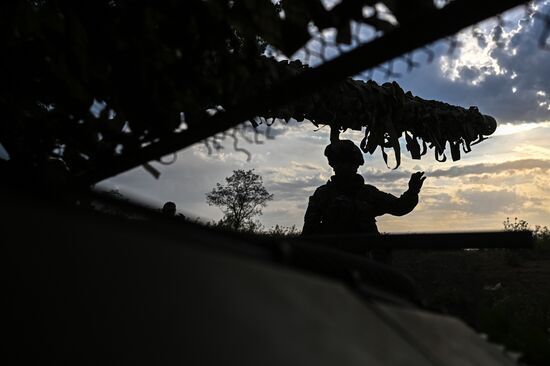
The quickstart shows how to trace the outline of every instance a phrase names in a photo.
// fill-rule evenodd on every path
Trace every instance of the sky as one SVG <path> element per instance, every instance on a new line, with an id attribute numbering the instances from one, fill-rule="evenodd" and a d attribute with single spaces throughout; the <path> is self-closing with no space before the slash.
<path id="1" fill-rule="evenodd" d="M 461 46 L 449 55 L 447 43 L 440 42 L 431 46 L 436 55 L 430 64 L 421 60 L 427 57 L 419 51 L 414 57 L 422 61 L 420 67 L 407 73 L 402 62 L 396 61 L 396 71 L 402 71 L 402 76 L 396 79 L 403 89 L 423 98 L 438 100 L 464 107 L 477 106 L 482 113 L 494 116 L 498 122 L 498 129 L 489 139 L 476 146 L 459 161 L 436 162 L 431 151 L 420 160 L 412 160 L 403 148 L 402 165 L 396 170 L 387 168 L 378 149 L 373 155 L 365 155 L 366 164 L 358 170 L 367 183 L 398 196 L 406 190 L 409 177 L 414 171 L 425 171 L 427 176 L 416 210 L 404 217 L 382 216 L 377 219 L 380 232 L 421 232 L 501 230 L 507 217 L 523 219 L 534 225 L 550 225 L 550 82 L 550 49 L 543 49 L 538 45 L 545 26 L 542 21 L 529 15 L 521 8 L 504 14 L 504 27 L 497 27 L 496 20 L 490 20 L 462 32 L 457 36 Z M 263 177 L 264 185 L 274 198 L 265 209 L 260 219 L 266 229 L 277 225 L 302 227 L 308 200 L 318 186 L 325 184 L 333 173 L 322 153 L 329 140 L 329 127 L 318 129 L 310 122 L 275 123 L 267 133 L 259 136 L 261 143 L 248 143 L 240 137 L 240 145 L 251 153 L 250 162 L 244 153 L 234 150 L 230 138 L 223 142 L 224 149 L 210 154 L 204 143 L 199 143 L 177 153 L 177 160 L 169 165 L 150 163 L 162 173 L 158 180 L 140 167 L 107 180 L 98 185 L 101 189 L 115 189 L 124 195 L 152 206 L 160 208 L 165 201 L 175 201 L 179 211 L 188 217 L 197 217 L 204 221 L 218 220 L 223 216 L 219 208 L 206 205 L 205 194 L 236 169 L 253 169 Z M 345 132 L 340 139 L 348 138 L 359 144 L 363 132 Z M 544 13 L 550 12 L 550 1 L 539 1 L 538 10 Z M 380 83 L 388 81 L 381 72 L 374 72 L 373 79 Z"/>

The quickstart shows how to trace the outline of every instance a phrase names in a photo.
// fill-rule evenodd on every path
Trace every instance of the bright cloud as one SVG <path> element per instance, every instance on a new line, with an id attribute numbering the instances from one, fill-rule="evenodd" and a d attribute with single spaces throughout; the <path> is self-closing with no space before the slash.
<path id="1" fill-rule="evenodd" d="M 535 123 L 531 122 L 531 123 L 516 124 L 510 123 L 506 123 L 498 125 L 496 132 L 493 136 L 503 136 L 531 130 L 538 128 L 550 128 L 550 122 L 545 122 Z"/>
<path id="2" fill-rule="evenodd" d="M 459 48 L 459 52 L 458 56 L 452 56 L 446 55 L 440 58 L 440 66 L 444 75 L 452 81 L 463 80 L 473 85 L 477 85 L 485 80 L 488 75 L 502 75 L 508 72 L 500 65 L 498 60 L 492 56 L 492 50 L 497 46 L 496 42 L 490 39 L 488 41 L 482 33 L 474 33 L 466 32 L 459 35 L 458 40 L 463 46 Z M 483 36 L 483 42 L 479 39 Z"/>

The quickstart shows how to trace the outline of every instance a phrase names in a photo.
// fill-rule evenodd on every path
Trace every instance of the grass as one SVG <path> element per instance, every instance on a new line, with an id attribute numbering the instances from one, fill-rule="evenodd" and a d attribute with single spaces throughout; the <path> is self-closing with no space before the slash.
<path id="1" fill-rule="evenodd" d="M 542 237 L 538 240 L 533 250 L 414 251 L 401 251 L 394 254 L 393 266 L 414 278 L 425 301 L 427 306 L 462 319 L 477 331 L 488 335 L 489 341 L 505 345 L 507 350 L 522 353 L 520 361 L 534 365 L 550 365 L 550 239 Z"/>

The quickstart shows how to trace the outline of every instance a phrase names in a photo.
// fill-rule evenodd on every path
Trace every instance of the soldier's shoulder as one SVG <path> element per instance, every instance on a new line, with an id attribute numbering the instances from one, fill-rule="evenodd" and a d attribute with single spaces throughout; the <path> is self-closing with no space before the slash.
<path id="1" fill-rule="evenodd" d="M 330 182 L 330 181 L 325 184 L 320 186 L 317 188 L 316 189 L 313 195 L 315 197 L 325 197 L 331 195 L 331 193 L 333 190 L 333 188 Z"/>
<path id="2" fill-rule="evenodd" d="M 325 183 L 327 184 L 322 185 L 317 188 L 316 189 L 314 193 L 316 195 L 321 194 L 325 194 L 331 191 L 331 188 L 329 183 Z"/>
<path id="3" fill-rule="evenodd" d="M 372 185 L 366 184 L 364 184 L 363 189 L 368 193 L 379 193 L 380 191 L 379 189 Z"/>

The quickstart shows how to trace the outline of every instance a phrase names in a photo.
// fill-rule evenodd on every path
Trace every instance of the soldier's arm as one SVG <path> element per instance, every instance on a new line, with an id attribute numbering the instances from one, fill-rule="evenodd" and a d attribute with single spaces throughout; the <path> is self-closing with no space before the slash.
<path id="1" fill-rule="evenodd" d="M 321 232 L 322 208 L 322 200 L 321 198 L 322 194 L 318 188 L 313 195 L 309 197 L 309 201 L 304 218 L 304 225 L 302 231 L 302 235 L 311 235 L 320 234 Z"/>
<path id="2" fill-rule="evenodd" d="M 399 198 L 391 194 L 382 192 L 373 187 L 376 191 L 375 195 L 376 197 L 376 203 L 379 209 L 379 215 L 386 214 L 386 213 L 397 216 L 402 216 L 408 214 L 415 208 L 418 203 L 418 195 L 425 179 L 423 171 L 412 174 L 409 184 L 409 189 L 402 194 Z"/>
<path id="3" fill-rule="evenodd" d="M 376 206 L 377 216 L 385 214 L 390 214 L 396 216 L 401 216 L 405 215 L 409 213 L 415 208 L 418 203 L 418 194 L 408 190 L 399 197 L 394 196 L 394 195 L 376 190 Z"/>

